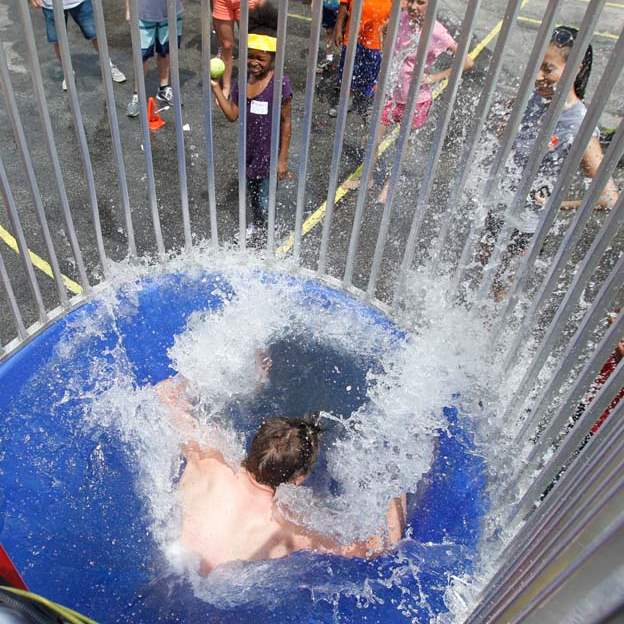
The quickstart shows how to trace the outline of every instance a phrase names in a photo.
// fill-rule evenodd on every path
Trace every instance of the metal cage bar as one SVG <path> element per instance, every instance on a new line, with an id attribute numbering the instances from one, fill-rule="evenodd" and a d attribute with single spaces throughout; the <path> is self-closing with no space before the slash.
<path id="1" fill-rule="evenodd" d="M 268 224 L 267 251 L 273 255 L 275 246 L 276 198 L 278 175 L 278 157 L 280 148 L 281 126 L 281 113 L 287 28 L 288 0 L 279 0 L 279 7 L 277 31 L 277 48 L 273 81 L 272 117 L 269 186 L 268 207 Z"/>
<path id="2" fill-rule="evenodd" d="M 138 96 L 139 106 L 139 115 L 142 132 L 142 145 L 145 156 L 147 183 L 147 192 L 158 255 L 162 260 L 165 255 L 165 247 L 163 238 L 156 189 L 150 133 L 147 115 L 147 101 L 140 38 L 138 10 L 138 0 L 129 0 L 130 18 L 130 28 L 135 87 Z"/>
<path id="3" fill-rule="evenodd" d="M 517 90 L 513 108 L 507 121 L 501 141 L 489 173 L 478 203 L 487 206 L 495 205 L 499 198 L 499 192 L 497 184 L 505 163 L 510 153 L 525 109 L 529 100 L 532 90 L 541 62 L 550 40 L 550 33 L 553 27 L 562 0 L 549 0 L 547 7 L 533 45 L 528 62 Z M 462 251 L 453 280 L 453 285 L 455 289 L 465 275 L 467 266 L 475 244 L 481 237 L 485 225 L 476 226 L 476 221 L 484 221 L 486 214 L 475 215 Z"/>
<path id="4" fill-rule="evenodd" d="M 209 0 L 201 0 L 202 67 L 202 88 L 204 133 L 206 160 L 206 172 L 210 226 L 210 238 L 213 245 L 218 245 L 218 226 L 216 202 L 216 187 L 214 163 L 214 149 L 212 116 L 213 106 L 213 97 L 210 84 L 211 78 L 210 70 L 211 50 L 211 13 Z"/>
<path id="5" fill-rule="evenodd" d="M 27 3 L 20 2 L 18 3 L 30 69 L 31 80 L 39 114 L 44 130 L 46 145 L 49 154 L 60 199 L 61 207 L 67 231 L 67 235 L 77 269 L 79 282 L 84 292 L 89 292 L 90 286 L 80 246 L 77 237 L 70 208 L 59 157 L 54 138 L 51 121 L 46 99 L 38 56 L 30 13 Z"/>
<path id="6" fill-rule="evenodd" d="M 624 120 L 619 126 L 596 176 L 593 181 L 564 238 L 549 270 L 539 290 L 533 299 L 512 342 L 507 351 L 503 368 L 509 370 L 516 358 L 522 343 L 530 333 L 530 327 L 536 320 L 540 311 L 554 291 L 558 280 L 590 217 L 592 209 L 607 181 L 624 153 Z M 605 241 L 605 243 L 592 247 L 592 257 L 601 257 L 607 245 L 616 233 L 622 218 L 622 204 L 617 202 L 594 242 Z"/>
<path id="7" fill-rule="evenodd" d="M 442 119 L 438 121 L 436 132 L 419 192 L 413 218 L 403 256 L 396 285 L 393 301 L 393 305 L 397 305 L 405 288 L 405 284 L 409 270 L 413 262 L 416 246 L 437 172 L 440 157 L 453 111 L 463 71 L 463 65 L 467 56 L 476 19 L 480 6 L 480 0 L 469 0 L 466 9 L 456 54 L 447 88 L 445 92 Z"/>
<path id="8" fill-rule="evenodd" d="M 462 152 L 456 178 L 451 191 L 447 206 L 455 206 L 459 205 L 471 168 L 488 115 L 494 99 L 494 94 L 503 65 L 505 47 L 522 5 L 526 4 L 526 0 L 520 3 L 516 0 L 509 0 L 503 18 L 500 23 L 500 32 L 498 36 L 496 46 L 491 59 L 483 90 L 475 109 L 475 118 L 467 134 L 469 138 Z M 451 227 L 453 214 L 446 219 L 441 218 L 441 224 L 436 242 L 431 255 L 432 259 L 432 272 L 437 273 L 438 267 Z"/>
<path id="9" fill-rule="evenodd" d="M 504 310 L 498 319 L 493 334 L 494 338 L 500 336 L 500 331 L 515 307 L 526 286 L 528 276 L 536 261 L 547 234 L 555 220 L 557 210 L 566 196 L 586 150 L 592 138 L 601 115 L 607 103 L 611 93 L 624 67 L 624 28 L 610 58 L 583 122 L 551 195 L 544 210 L 544 215 L 538 231 L 533 237 L 528 251 L 516 273 Z M 596 177 L 596 190 L 604 188 L 605 177 L 601 175 L 612 161 L 608 161 Z M 573 223 L 579 237 L 585 221 Z M 564 247 L 561 257 L 568 257 L 572 250 Z"/>
<path id="10" fill-rule="evenodd" d="M 26 340 L 28 336 L 18 304 L 10 280 L 2 255 L 0 253 L 0 277 L 6 293 L 16 329 L 18 338 L 21 340 Z"/>
<path id="11" fill-rule="evenodd" d="M 484 275 L 479 290 L 479 296 L 484 299 L 490 291 L 500 259 L 505 249 L 509 235 L 512 229 L 507 216 L 516 214 L 522 209 L 543 159 L 548 150 L 548 146 L 560 115 L 564 108 L 568 94 L 574 83 L 580 65 L 597 23 L 601 11 L 606 0 L 591 0 L 587 8 L 574 45 L 566 62 L 564 71 L 532 147 L 531 157 L 524 168 L 520 184 L 511 203 L 506 209 L 503 216 L 504 222 L 492 255 L 488 264 L 485 268 Z M 537 240 L 545 235 L 543 226 L 533 237 Z M 542 216 L 542 226 L 546 223 Z"/>
<path id="12" fill-rule="evenodd" d="M 93 5 L 98 44 L 100 66 L 102 75 L 107 113 L 109 121 L 115 163 L 117 170 L 117 176 L 120 188 L 121 202 L 123 210 L 128 240 L 128 250 L 130 257 L 135 257 L 137 253 L 126 175 L 123 153 L 120 136 L 115 99 L 113 92 L 113 85 L 111 73 L 111 63 L 109 55 L 104 16 L 102 5 L 102 0 L 91 0 Z"/>
<path id="13" fill-rule="evenodd" d="M 428 4 L 418 46 L 417 54 L 408 94 L 404 117 L 400 125 L 398 143 L 388 185 L 388 194 L 384 208 L 376 242 L 366 293 L 367 298 L 370 299 L 374 297 L 383 259 L 384 251 L 388 237 L 391 220 L 402 163 L 407 150 L 408 140 L 411 129 L 411 123 L 414 113 L 425 67 L 427 53 L 437 15 L 438 0 L 431 0 Z"/>
<path id="14" fill-rule="evenodd" d="M 343 69 L 335 131 L 329 175 L 328 188 L 317 269 L 319 275 L 325 274 L 327 270 L 328 252 L 338 179 L 343 146 L 353 73 L 362 8 L 364 0 L 354 0 L 349 19 L 349 39 Z"/>
<path id="15" fill-rule="evenodd" d="M 239 116 L 238 159 L 238 171 L 239 175 L 238 184 L 239 216 L 239 223 L 238 244 L 240 249 L 244 250 L 246 246 L 247 195 L 246 180 L 247 129 L 247 110 L 246 106 L 247 84 L 247 63 L 248 45 L 247 45 L 249 14 L 248 0 L 240 0 L 239 42 L 238 82 Z"/>
<path id="16" fill-rule="evenodd" d="M 57 34 L 62 65 L 69 96 L 69 102 L 78 142 L 80 155 L 86 180 L 91 211 L 94 224 L 99 260 L 105 277 L 109 277 L 109 270 L 102 232 L 98 203 L 95 186 L 94 174 L 78 97 L 64 16 L 63 0 L 52 0 L 55 26 Z"/>
<path id="17" fill-rule="evenodd" d="M 540 576 L 548 582 L 548 577 L 545 573 L 559 555 L 576 542 L 579 537 L 604 509 L 612 504 L 622 484 L 622 474 L 618 467 L 624 447 L 624 436 L 621 421 L 624 406 L 620 406 L 604 426 L 604 430 L 592 437 L 541 504 L 548 512 L 540 514 L 533 513 L 501 557 L 505 564 L 483 593 L 483 601 L 468 621 L 495 620 L 517 600 L 531 583 L 539 582 Z"/>
<path id="18" fill-rule="evenodd" d="M 519 384 L 514 394 L 514 398 L 527 395 L 544 365 L 556 342 L 560 337 L 567 321 L 574 308 L 578 303 L 588 281 L 598 265 L 605 251 L 621 225 L 624 221 L 624 195 L 621 195 L 616 206 L 612 211 L 575 274 L 573 279 L 548 328 L 531 362 Z M 513 406 L 517 402 L 512 399 L 509 406 Z M 507 415 L 511 416 L 512 412 L 508 407 Z"/>
<path id="19" fill-rule="evenodd" d="M 173 94 L 173 103 L 175 123 L 177 156 L 178 176 L 180 187 L 180 197 L 184 234 L 185 250 L 190 251 L 192 244 L 192 236 L 189 207 L 184 132 L 183 125 L 180 81 L 179 70 L 178 36 L 177 21 L 176 0 L 167 0 L 167 10 L 169 34 L 170 75 Z"/>
<path id="20" fill-rule="evenodd" d="M 293 255 L 296 262 L 300 262 L 303 221 L 304 215 L 309 154 L 316 83 L 316 64 L 317 54 L 320 38 L 323 4 L 322 0 L 312 0 L 312 19 L 309 43 L 306 77 L 306 87 L 304 99 L 304 110 L 301 135 L 301 146 L 298 173 Z"/>
<path id="21" fill-rule="evenodd" d="M 24 168 L 31 196 L 43 237 L 47 253 L 49 257 L 56 289 L 60 302 L 64 307 L 68 307 L 69 303 L 56 253 L 50 231 L 34 168 L 16 101 L 9 74 L 5 53 L 0 42 L 0 83 L 17 146 Z"/>
<path id="22" fill-rule="evenodd" d="M 538 562 L 541 555 L 556 544 L 558 539 L 568 531 L 571 524 L 585 511 L 581 507 L 581 502 L 590 503 L 599 495 L 593 486 L 595 480 L 601 479 L 606 482 L 616 473 L 610 466 L 614 458 L 624 450 L 624 423 L 621 418 L 624 413 L 624 404 L 621 404 L 594 437 L 590 437 L 588 442 L 571 465 L 554 484 L 552 495 L 548 494 L 540 504 L 540 513 L 532 513 L 518 531 L 511 542 L 498 557 L 500 564 L 496 575 L 483 592 L 481 606 L 473 613 L 473 617 L 482 616 L 493 601 L 502 602 L 506 585 L 508 593 L 521 586 L 519 575 L 529 562 Z"/>
<path id="23" fill-rule="evenodd" d="M 0 158 L 0 188 L 7 211 L 10 222 L 17 242 L 18 252 L 28 278 L 29 285 L 33 294 L 38 312 L 39 320 L 42 324 L 48 321 L 48 317 L 41 293 L 34 271 L 34 269 L 26 241 L 13 194 L 11 190 L 5 168 L 1 156 Z"/>
<path id="24" fill-rule="evenodd" d="M 567 393 L 555 415 L 548 423 L 544 431 L 540 432 L 537 443 L 533 445 L 529 454 L 528 462 L 532 461 L 546 451 L 549 446 L 554 442 L 581 401 L 584 393 L 584 389 L 588 388 L 602 367 L 616 347 L 618 342 L 624 334 L 624 315 L 620 314 L 618 320 L 611 326 L 602 340 L 579 374 L 577 382 Z M 624 372 L 620 366 L 620 371 L 613 374 L 604 385 L 603 390 L 620 382 L 620 386 L 616 390 L 622 387 L 622 376 Z M 542 410 L 538 407 L 535 414 L 542 413 Z M 596 398 L 594 403 L 599 403 Z"/>
<path id="25" fill-rule="evenodd" d="M 380 126 L 380 122 L 390 76 L 390 72 L 401 13 L 401 0 L 394 0 L 386 34 L 384 38 L 384 45 L 380 72 L 370 118 L 371 119 L 369 135 L 361 174 L 356 206 L 353 220 L 345 268 L 343 276 L 343 284 L 347 287 L 351 286 L 361 230 L 364 210 L 368 195 L 368 188 L 377 158 L 377 130 Z"/>

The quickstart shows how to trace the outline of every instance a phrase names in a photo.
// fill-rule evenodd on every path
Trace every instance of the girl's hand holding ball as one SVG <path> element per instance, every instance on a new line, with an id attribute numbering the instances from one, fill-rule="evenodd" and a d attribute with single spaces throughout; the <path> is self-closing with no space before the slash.
<path id="1" fill-rule="evenodd" d="M 222 59 L 218 57 L 215 57 L 210 60 L 210 75 L 212 80 L 219 80 L 223 75 L 225 71 L 225 65 Z"/>

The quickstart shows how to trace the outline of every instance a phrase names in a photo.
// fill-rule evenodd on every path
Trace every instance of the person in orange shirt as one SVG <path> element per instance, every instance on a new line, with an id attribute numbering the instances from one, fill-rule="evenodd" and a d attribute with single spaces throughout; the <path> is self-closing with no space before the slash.
<path id="1" fill-rule="evenodd" d="M 351 88 L 354 110 L 365 116 L 374 93 L 381 64 L 382 53 L 383 31 L 389 18 L 392 4 L 391 0 L 363 0 Z M 338 90 L 341 82 L 350 30 L 350 19 L 352 8 L 352 0 L 340 0 L 340 6 L 335 28 L 335 38 L 336 46 L 342 48 L 338 78 Z M 332 117 L 336 117 L 337 113 L 335 100 L 327 113 Z"/>

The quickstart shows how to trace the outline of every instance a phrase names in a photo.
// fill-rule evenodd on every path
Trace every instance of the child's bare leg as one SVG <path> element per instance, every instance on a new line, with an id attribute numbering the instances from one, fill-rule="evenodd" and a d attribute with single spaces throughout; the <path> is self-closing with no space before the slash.
<path id="1" fill-rule="evenodd" d="M 378 129 L 375 139 L 373 161 L 373 167 L 376 163 L 379 155 L 379 146 L 384 137 L 387 132 L 387 127 L 382 124 Z M 352 190 L 359 188 L 360 184 L 360 177 L 355 179 L 348 179 L 344 184 L 345 188 Z M 369 182 L 368 189 L 372 188 L 373 183 L 372 178 Z"/>
<path id="2" fill-rule="evenodd" d="M 333 60 L 334 36 L 335 28 L 325 30 L 326 34 L 325 49 L 325 58 Z"/>
<path id="3" fill-rule="evenodd" d="M 157 65 L 159 77 L 159 87 L 168 86 L 170 83 L 170 62 L 169 55 L 163 56 L 157 55 Z"/>
<path id="4" fill-rule="evenodd" d="M 222 59 L 225 65 L 225 69 L 222 80 L 224 97 L 229 98 L 231 90 L 231 84 L 233 65 L 234 33 L 234 22 L 229 20 L 223 20 L 214 18 L 213 23 L 217 36 L 218 44 L 221 49 Z"/>
<path id="5" fill-rule="evenodd" d="M 377 203 L 381 203 L 385 204 L 387 198 L 389 182 L 390 181 L 386 180 L 382 189 L 379 194 L 377 199 Z M 376 152 L 378 155 L 379 146 L 381 142 L 387 133 L 390 127 L 382 125 L 381 129 L 379 133 L 376 148 Z"/>

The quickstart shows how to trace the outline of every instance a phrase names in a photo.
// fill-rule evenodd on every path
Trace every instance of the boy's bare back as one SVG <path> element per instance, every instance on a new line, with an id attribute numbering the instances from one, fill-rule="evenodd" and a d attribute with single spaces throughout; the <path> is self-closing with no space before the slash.
<path id="1" fill-rule="evenodd" d="M 205 575 L 220 564 L 235 560 L 253 560 L 279 558 L 298 550 L 316 548 L 313 540 L 300 530 L 281 518 L 275 507 L 273 490 L 256 482 L 245 469 L 241 468 L 236 472 L 226 464 L 219 453 L 212 451 L 203 451 L 196 446 L 187 453 L 188 463 L 179 485 L 179 496 L 182 509 L 182 526 L 181 541 L 187 550 L 199 555 L 201 562 L 200 572 Z"/>

